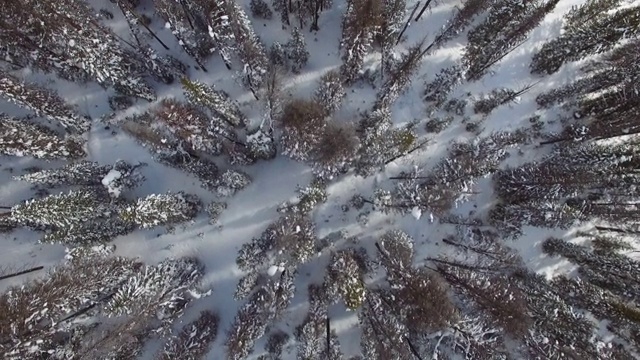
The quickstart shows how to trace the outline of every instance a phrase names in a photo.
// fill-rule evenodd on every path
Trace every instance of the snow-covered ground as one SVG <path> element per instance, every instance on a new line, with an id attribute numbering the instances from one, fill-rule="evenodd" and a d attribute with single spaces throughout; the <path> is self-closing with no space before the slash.
<path id="1" fill-rule="evenodd" d="M 416 121 L 421 139 L 431 139 L 422 149 L 388 164 L 384 171 L 366 179 L 351 173 L 338 177 L 327 187 L 328 201 L 312 211 L 319 238 L 340 230 L 358 238 L 373 254 L 373 244 L 377 236 L 390 229 L 403 229 L 417 241 L 417 260 L 457 250 L 441 242 L 442 238 L 456 230 L 453 225 L 440 223 L 429 214 L 415 210 L 404 216 L 371 211 L 366 224 L 358 221 L 359 210 L 344 212 L 342 208 L 354 194 L 370 195 L 374 187 L 388 184 L 388 178 L 417 166 L 427 171 L 445 155 L 452 141 L 485 136 L 495 131 L 506 131 L 529 127 L 528 118 L 538 113 L 547 125 L 546 132 L 560 129 L 554 110 L 537 110 L 534 99 L 538 94 L 568 82 L 581 64 L 568 64 L 555 74 L 541 78 L 530 75 L 528 67 L 533 52 L 546 40 L 559 33 L 561 15 L 582 0 L 563 0 L 530 35 L 525 43 L 491 69 L 492 73 L 480 80 L 457 87 L 450 97 L 477 97 L 499 87 L 517 88 L 537 82 L 536 86 L 515 103 L 499 107 L 482 122 L 483 131 L 478 135 L 467 132 L 459 117 L 444 131 L 436 135 L 423 133 L 424 124 L 429 116 L 422 98 L 425 81 L 430 81 L 440 69 L 459 60 L 466 36 L 462 34 L 425 59 L 409 90 L 392 106 L 393 120 L 398 125 Z M 206 267 L 202 286 L 213 288 L 212 295 L 195 301 L 182 321 L 191 321 L 202 309 L 212 309 L 220 313 L 220 332 L 207 359 L 224 359 L 224 335 L 242 302 L 233 300 L 234 289 L 242 273 L 234 262 L 240 246 L 259 234 L 280 215 L 276 210 L 280 204 L 295 197 L 297 186 L 307 186 L 312 178 L 311 168 L 279 154 L 276 159 L 242 167 L 254 180 L 248 187 L 226 200 L 228 206 L 215 225 L 209 224 L 206 213 L 168 233 L 163 227 L 138 231 L 115 239 L 116 254 L 140 259 L 148 263 L 157 263 L 168 257 L 197 256 Z M 52 77 L 24 71 L 24 76 L 57 89 L 66 100 L 91 116 L 93 125 L 87 146 L 88 159 L 104 164 L 113 164 L 118 158 L 133 163 L 144 162 L 149 165 L 141 169 L 147 180 L 133 192 L 137 196 L 170 191 L 183 191 L 198 195 L 206 204 L 219 198 L 201 187 L 196 179 L 178 170 L 155 162 L 149 152 L 133 139 L 115 126 L 99 122 L 108 111 L 107 97 L 113 93 L 94 84 L 82 85 L 57 80 L 52 84 Z M 288 97 L 310 97 L 321 75 L 341 65 L 339 49 L 340 23 L 345 7 L 345 1 L 335 0 L 332 8 L 320 15 L 319 32 L 304 32 L 311 58 L 300 75 L 289 74 L 284 85 Z M 226 69 L 218 56 L 213 56 L 207 64 L 208 72 L 195 70 L 193 61 L 182 50 L 161 20 L 155 17 L 150 27 L 171 47 L 170 53 L 191 66 L 187 76 L 226 91 L 239 102 L 254 126 L 260 122 L 263 106 L 234 79 L 234 73 Z M 54 266 L 62 260 L 65 253 L 62 245 L 39 244 L 35 233 L 23 229 L 1 235 L 0 265 L 18 268 L 33 265 Z M 529 268 L 547 276 L 560 273 L 571 273 L 573 267 L 570 263 L 546 256 L 540 250 L 540 243 L 550 236 L 572 239 L 576 230 L 564 231 L 526 227 L 519 239 L 505 241 L 506 245 L 518 251 Z M 64 162 L 48 162 L 26 158 L 1 157 L 0 162 L 0 206 L 10 206 L 34 196 L 29 184 L 12 180 L 12 176 L 23 174 L 28 167 L 55 168 Z M 321 281 L 329 255 L 325 254 L 320 258 L 302 266 L 297 279 L 297 292 L 289 311 L 274 327 L 290 330 L 302 321 L 306 311 L 307 283 Z M 398 53 L 425 37 L 430 41 L 460 3 L 452 0 L 439 0 L 417 21 L 410 24 L 405 41 L 395 48 Z M 333 328 L 338 332 L 344 354 L 348 356 L 359 352 L 359 340 L 348 340 L 358 334 L 356 317 L 341 306 L 330 307 Z M 337 116 L 345 121 L 356 121 L 360 112 L 371 109 L 377 91 L 368 86 L 347 88 L 347 96 Z M 465 215 L 472 211 L 482 218 L 494 200 L 490 179 L 481 179 L 474 190 L 475 194 L 460 205 L 454 212 Z M 269 21 L 252 19 L 257 34 L 268 47 L 275 40 L 285 43 L 289 36 L 277 17 Z M 107 24 L 125 38 L 129 37 L 127 25 L 116 6 L 108 1 L 93 1 L 97 9 L 106 8 L 116 16 Z M 547 149 L 526 145 L 511 151 L 513 155 L 506 163 L 513 165 L 539 158 Z M 179 84 L 158 87 L 158 100 L 167 97 L 183 98 Z M 142 112 L 155 104 L 140 100 L 119 117 Z M 0 287 L 5 288 L 43 273 L 39 272 L 0 282 Z M 0 106 L 3 112 L 19 114 L 20 109 L 3 101 Z M 371 53 L 364 67 L 375 66 L 380 60 L 380 53 Z M 159 345 L 152 342 L 146 345 L 150 359 Z M 252 360 L 262 353 L 263 342 L 258 342 Z M 413 9 L 416 1 L 408 0 L 407 9 Z M 296 357 L 293 349 L 286 359 Z M 249 1 L 243 6 L 249 14 Z"/>

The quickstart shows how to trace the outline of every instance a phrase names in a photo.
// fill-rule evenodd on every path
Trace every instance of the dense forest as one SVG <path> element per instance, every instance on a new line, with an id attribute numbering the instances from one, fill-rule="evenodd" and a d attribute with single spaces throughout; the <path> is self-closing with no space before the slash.
<path id="1" fill-rule="evenodd" d="M 4 359 L 258 359 L 262 360 L 591 359 L 636 359 L 640 357 L 640 71 L 640 2 L 625 0 L 420 0 L 114 0 L 0 1 L 0 238 L 5 254 L 0 256 L 0 356 Z"/>

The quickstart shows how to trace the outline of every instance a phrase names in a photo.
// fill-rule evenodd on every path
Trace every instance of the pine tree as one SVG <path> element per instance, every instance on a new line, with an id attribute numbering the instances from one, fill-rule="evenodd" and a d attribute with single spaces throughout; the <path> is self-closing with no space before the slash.
<path id="1" fill-rule="evenodd" d="M 51 187 L 66 185 L 78 185 L 85 186 L 100 185 L 102 180 L 109 172 L 113 167 L 109 165 L 101 165 L 96 162 L 81 160 L 57 169 L 43 170 L 19 176 L 14 177 L 14 180 L 25 181 L 33 184 L 44 185 Z"/>
<path id="2" fill-rule="evenodd" d="M 552 74 L 558 71 L 561 66 L 567 62 L 579 60 L 589 55 L 603 53 L 613 48 L 621 40 L 632 37 L 640 32 L 640 7 L 628 7 L 608 14 L 604 9 L 615 7 L 615 2 L 600 0 L 586 2 L 581 8 L 576 8 L 568 14 L 568 20 L 565 25 L 563 34 L 559 37 L 544 44 L 542 48 L 534 55 L 530 67 L 533 74 Z"/>
<path id="3" fill-rule="evenodd" d="M 384 6 L 381 0 L 354 0 L 349 3 L 343 19 L 342 36 L 340 46 L 343 51 L 342 59 L 343 63 L 340 69 L 340 72 L 345 82 L 349 83 L 355 81 L 359 72 L 363 66 L 364 58 L 368 53 L 372 47 L 375 36 L 381 25 Z"/>
<path id="4" fill-rule="evenodd" d="M 250 5 L 251 12 L 254 17 L 269 20 L 273 17 L 273 13 L 266 2 L 263 0 L 251 0 Z"/>
<path id="5" fill-rule="evenodd" d="M 386 162 L 403 154 L 411 148 L 415 142 L 416 136 L 414 132 L 408 128 L 392 128 L 391 115 L 389 108 L 378 108 L 363 117 L 357 130 L 359 134 L 360 143 L 355 164 L 357 174 L 363 176 L 368 176 L 384 166 Z"/>
<path id="6" fill-rule="evenodd" d="M 268 227 L 260 236 L 245 244 L 240 249 L 236 262 L 240 269 L 246 271 L 254 271 L 258 269 L 265 269 L 271 265 L 287 268 L 294 268 L 299 264 L 309 261 L 315 253 L 315 245 L 317 241 L 313 224 L 306 216 L 299 214 L 286 214 Z"/>
<path id="7" fill-rule="evenodd" d="M 261 287 L 250 297 L 248 301 L 239 311 L 235 318 L 232 326 L 227 335 L 227 339 L 225 345 L 227 348 L 227 358 L 231 360 L 239 360 L 244 359 L 252 352 L 256 340 L 264 335 L 268 325 L 272 322 L 280 318 L 290 303 L 295 291 L 295 287 L 293 283 L 294 274 L 291 274 L 286 270 L 278 280 L 271 280 Z"/>
<path id="8" fill-rule="evenodd" d="M 306 48 L 306 45 L 304 37 L 301 31 L 296 27 L 294 27 L 291 38 L 285 46 L 289 58 L 291 62 L 292 68 L 293 73 L 299 73 L 308 61 L 309 57 L 309 53 Z"/>
<path id="9" fill-rule="evenodd" d="M 218 328 L 219 316 L 209 310 L 205 310 L 200 313 L 197 319 L 183 327 L 179 334 L 170 338 L 165 344 L 163 349 L 159 354 L 157 358 L 160 360 L 185 359 L 196 359 L 204 357 L 209 349 L 210 344 L 215 340 L 218 332 Z"/>
<path id="10" fill-rule="evenodd" d="M 455 65 L 450 67 L 441 69 L 432 82 L 426 84 L 424 95 L 426 101 L 432 101 L 436 103 L 436 106 L 441 106 L 445 101 L 449 93 L 453 90 L 455 86 L 459 84 L 464 76 L 464 72 L 462 67 L 458 65 Z"/>
<path id="11" fill-rule="evenodd" d="M 379 43 L 382 57 L 381 62 L 381 67 L 383 71 L 391 67 L 391 53 L 392 49 L 397 43 L 399 39 L 398 38 L 405 15 L 406 7 L 406 0 L 384 0 L 383 3 L 384 8 L 381 15 L 382 19 L 380 28 L 377 35 L 377 42 Z"/>
<path id="12" fill-rule="evenodd" d="M 363 278 L 364 272 L 358 263 L 357 258 L 357 254 L 352 250 L 347 250 L 334 253 L 331 259 L 325 276 L 324 285 L 327 297 L 333 302 L 340 300 L 344 302 L 348 310 L 354 311 L 358 309 L 362 304 L 366 295 L 366 289 Z"/>
<path id="13" fill-rule="evenodd" d="M 322 105 L 328 114 L 332 114 L 340 108 L 342 100 L 346 95 L 345 89 L 344 89 L 340 75 L 337 71 L 333 70 L 324 74 L 318 81 L 319 84 L 314 93 L 314 100 Z"/>
<path id="14" fill-rule="evenodd" d="M 13 2 L 7 3 L 8 9 L 14 16 L 3 18 L 0 26 L 5 34 L 14 38 L 7 43 L 7 50 L 11 53 L 16 50 L 20 62 L 25 61 L 28 65 L 47 71 L 54 71 L 63 78 L 74 81 L 94 80 L 104 86 L 111 86 L 126 94 L 150 100 L 156 99 L 153 91 L 144 81 L 140 75 L 141 69 L 127 55 L 111 30 L 99 24 L 93 12 L 86 2 L 67 0 L 60 1 L 53 4 L 29 0 L 20 4 Z M 29 59 L 25 56 L 30 53 L 33 56 Z"/>
<path id="15" fill-rule="evenodd" d="M 193 294 L 197 294 L 199 282 L 203 274 L 203 266 L 194 258 L 180 258 L 178 259 L 167 259 L 156 265 L 146 266 L 125 281 L 115 292 L 104 305 L 105 316 L 114 317 L 135 314 L 139 316 L 153 316 L 162 321 L 162 326 L 171 327 L 176 319 L 181 316 L 190 301 L 194 299 Z"/>
<path id="16" fill-rule="evenodd" d="M 201 151 L 209 154 L 216 155 L 220 154 L 222 150 L 222 142 L 221 135 L 230 137 L 234 136 L 232 132 L 228 130 L 222 124 L 222 119 L 214 117 L 212 120 L 202 111 L 195 106 L 177 101 L 172 99 L 165 99 L 160 104 L 153 112 L 153 115 L 166 126 L 166 131 L 160 136 L 167 137 L 176 137 L 179 143 L 185 148 L 187 152 L 196 151 Z"/>
<path id="17" fill-rule="evenodd" d="M 233 170 L 227 170 L 222 173 L 217 181 L 217 185 L 216 192 L 221 196 L 230 196 L 249 185 L 251 182 L 251 178 L 247 175 L 241 172 Z"/>
<path id="18" fill-rule="evenodd" d="M 411 83 L 411 79 L 420 66 L 422 57 L 422 48 L 424 41 L 410 47 L 407 53 L 403 54 L 397 65 L 393 66 L 385 82 L 377 95 L 375 107 L 380 108 L 388 108 L 397 100 Z"/>
<path id="19" fill-rule="evenodd" d="M 0 353 L 6 358 L 30 358 L 35 356 L 61 359 L 65 358 L 69 359 L 87 349 L 81 345 L 91 341 L 89 335 L 75 324 L 60 320 L 77 311 L 98 302 L 116 288 L 121 283 L 134 274 L 141 264 L 121 257 L 109 256 L 111 252 L 103 247 L 94 248 L 77 248 L 68 252 L 65 261 L 52 269 L 43 277 L 9 289 L 0 296 L 1 321 L 3 325 L 0 331 L 3 343 Z M 60 342 L 61 337 L 67 340 Z"/>
<path id="20" fill-rule="evenodd" d="M 469 0 L 464 3 L 462 7 L 454 10 L 455 14 L 448 20 L 434 40 L 432 44 L 429 45 L 425 51 L 438 49 L 445 43 L 459 35 L 467 27 L 471 24 L 476 17 L 488 9 L 492 4 L 494 0 Z"/>
<path id="21" fill-rule="evenodd" d="M 80 190 L 56 195 L 51 195 L 41 199 L 36 199 L 28 200 L 22 204 L 16 205 L 11 208 L 11 217 L 19 224 L 23 226 L 46 227 L 63 228 L 80 225 L 90 220 L 108 215 L 111 210 L 109 204 L 105 204 L 104 199 L 101 199 L 96 192 L 88 190 Z"/>
<path id="22" fill-rule="evenodd" d="M 256 34 L 246 14 L 240 5 L 233 1 L 225 1 L 225 9 L 229 23 L 229 28 L 236 42 L 236 52 L 242 64 L 241 80 L 244 85 L 255 94 L 262 85 L 265 79 L 269 63 L 264 46 Z"/>
<path id="23" fill-rule="evenodd" d="M 64 244 L 70 246 L 85 246 L 105 243 L 112 240 L 118 236 L 124 235 L 134 230 L 132 224 L 125 222 L 118 218 L 110 218 L 108 219 L 99 219 L 92 221 L 82 223 L 68 227 L 57 229 L 44 235 L 41 241 L 43 243 L 55 243 Z"/>
<path id="24" fill-rule="evenodd" d="M 238 104 L 232 101 L 227 94 L 221 91 L 217 90 L 212 86 L 208 86 L 200 82 L 183 78 L 181 82 L 188 101 L 195 105 L 203 107 L 218 115 L 231 126 L 236 127 L 244 126 L 246 123 L 246 118 L 239 108 Z"/>
<path id="25" fill-rule="evenodd" d="M 342 359 L 342 353 L 340 349 L 340 344 L 335 330 L 328 331 L 327 327 L 329 323 L 327 300 L 323 293 L 324 290 L 322 286 L 311 284 L 308 289 L 309 295 L 309 309 L 304 321 L 295 330 L 295 336 L 298 343 L 297 350 L 297 359 L 302 360 L 311 358 L 315 358 L 325 360 L 338 360 Z M 327 344 L 327 336 L 329 336 L 329 344 Z"/>
<path id="26" fill-rule="evenodd" d="M 165 21 L 165 27 L 169 28 L 187 54 L 192 57 L 201 68 L 206 71 L 203 65 L 206 58 L 217 48 L 225 59 L 225 46 L 224 48 L 226 38 L 217 34 L 209 36 L 210 34 L 214 33 L 213 29 L 218 27 L 212 25 L 213 19 L 220 19 L 220 17 L 213 17 L 214 9 L 217 9 L 217 3 L 194 0 L 174 1 L 176 0 L 154 0 L 154 9 Z M 201 18 L 208 15 L 211 17 L 211 20 Z M 228 29 L 224 34 L 228 33 Z"/>
<path id="27" fill-rule="evenodd" d="M 72 159 L 78 158 L 84 156 L 84 151 L 80 142 L 74 138 L 61 138 L 48 129 L 27 123 L 23 120 L 19 120 L 0 114 L 0 153 L 15 156 L 31 156 L 36 158 L 51 159 L 67 158 Z"/>
<path id="28" fill-rule="evenodd" d="M 89 128 L 90 124 L 88 118 L 79 116 L 72 107 L 67 104 L 56 92 L 40 87 L 35 84 L 26 83 L 4 72 L 0 72 L 0 94 L 8 100 L 34 112 L 38 116 L 43 116 L 60 124 L 71 132 L 80 133 L 86 132 Z"/>
<path id="29" fill-rule="evenodd" d="M 526 39 L 528 33 L 537 27 L 547 14 L 555 8 L 559 0 L 538 0 L 525 3 L 516 0 L 493 5 L 486 20 L 468 33 L 469 44 L 463 57 L 463 63 L 467 68 L 466 79 L 475 81 L 481 78 L 491 66 L 503 58 Z"/>
<path id="30" fill-rule="evenodd" d="M 119 215 L 124 221 L 135 224 L 143 228 L 149 228 L 161 225 L 170 225 L 191 220 L 197 213 L 200 206 L 199 201 L 192 195 L 182 193 L 152 194 L 143 199 L 138 199 L 136 203 L 120 209 Z"/>

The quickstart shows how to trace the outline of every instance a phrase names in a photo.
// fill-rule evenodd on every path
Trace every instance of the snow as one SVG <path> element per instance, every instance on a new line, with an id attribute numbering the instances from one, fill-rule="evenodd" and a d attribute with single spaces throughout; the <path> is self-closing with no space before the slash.
<path id="1" fill-rule="evenodd" d="M 422 210 L 418 207 L 417 206 L 412 209 L 411 214 L 416 220 L 419 220 L 421 218 L 422 214 Z"/>
<path id="2" fill-rule="evenodd" d="M 106 187 L 109 193 L 115 197 L 119 197 L 122 189 L 113 183 L 122 177 L 122 173 L 114 169 L 111 169 L 100 182 Z"/>
<path id="3" fill-rule="evenodd" d="M 234 263 L 239 247 L 259 234 L 281 215 L 276 211 L 279 204 L 295 196 L 296 185 L 307 186 L 312 176 L 309 166 L 291 160 L 279 154 L 277 158 L 241 168 L 254 180 L 251 184 L 225 200 L 229 204 L 213 226 L 203 213 L 192 223 L 180 226 L 172 233 L 159 229 L 141 230 L 115 239 L 116 254 L 136 258 L 152 265 L 170 257 L 197 256 L 204 264 L 203 289 L 211 288 L 213 292 L 193 293 L 194 304 L 185 317 L 193 317 L 204 309 L 214 309 L 220 313 L 220 333 L 206 359 L 223 359 L 225 335 L 241 302 L 232 299 L 236 284 L 243 274 Z M 359 239 L 374 254 L 373 241 L 389 229 L 403 229 L 416 240 L 417 259 L 454 251 L 439 241 L 455 231 L 455 226 L 439 223 L 431 212 L 427 217 L 419 207 L 413 207 L 407 217 L 373 211 L 369 214 L 355 210 L 344 212 L 341 207 L 355 194 L 371 195 L 374 186 L 394 184 L 387 178 L 418 165 L 428 170 L 445 156 L 451 141 L 475 138 L 459 120 L 432 138 L 424 149 L 394 161 L 376 176 L 361 178 L 351 173 L 335 177 L 327 187 L 328 200 L 314 209 L 313 216 L 319 237 L 341 230 Z M 69 102 L 90 114 L 94 120 L 87 147 L 89 160 L 112 165 L 118 158 L 132 163 L 145 162 L 149 165 L 141 170 L 147 179 L 133 194 L 142 197 L 150 194 L 183 191 L 197 195 L 206 203 L 220 200 L 217 195 L 201 188 L 194 177 L 156 162 L 147 149 L 119 130 L 113 134 L 98 123 L 98 118 L 109 112 L 107 97 L 113 95 L 113 90 L 105 90 L 95 84 L 82 85 L 58 80 L 59 93 Z M 299 75 L 289 74 L 284 86 L 287 97 L 310 97 L 321 75 L 340 66 L 339 40 L 341 15 L 345 8 L 344 1 L 335 1 L 332 9 L 321 14 L 318 33 L 305 33 L 309 54 L 309 62 Z M 460 97 L 467 92 L 476 95 L 489 92 L 498 86 L 514 87 L 535 81 L 527 69 L 533 50 L 559 30 L 557 24 L 561 14 L 580 1 L 561 1 L 556 9 L 519 49 L 492 68 L 494 74 L 457 88 L 450 97 Z M 216 55 L 209 60 L 206 73 L 193 68 L 194 61 L 180 51 L 182 43 L 170 35 L 171 23 L 153 21 L 152 26 L 180 60 L 190 65 L 189 76 L 223 90 L 240 103 L 243 111 L 254 126 L 261 123 L 264 109 L 237 81 Z M 422 94 L 424 82 L 459 58 L 464 35 L 430 55 L 423 63 L 411 86 L 392 107 L 395 126 L 417 121 L 421 129 L 427 119 Z M 527 125 L 526 116 L 538 111 L 544 119 L 555 119 L 555 112 L 535 110 L 535 95 L 572 79 L 578 65 L 569 63 L 559 72 L 543 79 L 532 92 L 522 95 L 516 103 L 496 109 L 484 119 L 479 137 L 488 135 L 492 130 L 512 130 Z M 42 265 L 48 269 L 63 260 L 64 246 L 37 244 L 37 234 L 29 230 L 20 229 L 0 236 L 5 245 L 0 255 L 0 263 L 18 267 L 27 264 Z M 573 239 L 577 230 L 549 230 L 529 227 L 524 230 L 524 235 L 506 244 L 521 255 L 527 267 L 550 278 L 556 274 L 571 274 L 575 267 L 566 261 L 544 255 L 540 248 L 540 243 L 550 236 Z M 302 266 L 296 285 L 299 290 L 289 314 L 275 326 L 291 329 L 301 322 L 305 314 L 306 284 L 321 281 L 328 256 L 322 252 L 317 260 Z M 426 35 L 433 36 L 460 1 L 439 1 L 406 31 L 407 40 L 395 49 L 403 50 Z M 333 328 L 338 332 L 346 358 L 359 352 L 357 317 L 336 307 L 329 309 Z M 357 114 L 371 108 L 376 91 L 366 85 L 346 89 L 347 95 L 336 117 L 340 119 L 357 119 Z M 471 211 L 483 216 L 494 201 L 491 185 L 488 179 L 479 181 L 473 190 L 478 192 L 453 212 L 467 216 Z M 33 196 L 29 185 L 11 180 L 10 171 L 0 171 L 0 196 L 4 205 L 18 203 Z M 276 16 L 272 21 L 252 20 L 264 43 L 271 44 L 275 39 L 285 44 L 289 36 Z M 2 169 L 20 173 L 30 166 L 53 167 L 65 163 L 58 160 L 50 163 L 34 159 L 1 157 Z M 117 198 L 122 190 L 114 184 L 123 174 L 112 169 L 102 180 L 102 184 Z M 171 86 L 157 86 L 158 97 L 183 97 L 179 84 Z M 507 161 L 514 164 L 533 160 L 543 155 L 546 150 L 527 147 L 527 159 L 515 156 Z M 144 111 L 155 104 L 140 101 L 117 118 Z M 377 71 L 380 53 L 373 52 L 366 57 L 365 69 Z M 42 272 L 11 279 L 0 284 L 3 288 L 40 275 Z M 266 272 L 271 278 L 285 270 L 281 265 L 271 265 Z M 116 13 L 112 28 L 122 30 L 126 27 Z M 45 83 L 51 77 L 35 74 L 33 80 Z M 2 111 L 13 113 L 17 110 L 2 101 Z M 258 140 L 263 133 L 259 132 L 246 138 Z M 409 13 L 417 1 L 407 1 Z M 295 350 L 282 359 L 295 359 Z M 367 217 L 366 225 L 357 220 Z M 262 349 L 258 345 L 255 358 Z"/>
<path id="4" fill-rule="evenodd" d="M 274 265 L 268 268 L 267 273 L 269 276 L 273 276 L 279 271 L 279 267 Z"/>

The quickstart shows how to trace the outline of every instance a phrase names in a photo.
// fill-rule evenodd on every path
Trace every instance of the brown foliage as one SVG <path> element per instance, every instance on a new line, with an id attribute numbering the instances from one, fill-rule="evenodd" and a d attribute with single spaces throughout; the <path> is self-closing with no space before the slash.
<path id="1" fill-rule="evenodd" d="M 351 158 L 355 153 L 357 146 L 357 138 L 354 127 L 350 124 L 341 124 L 334 122 L 329 122 L 325 128 L 320 142 L 317 149 L 317 158 L 320 163 L 325 164 L 332 164 L 340 160 Z"/>
<path id="2" fill-rule="evenodd" d="M 324 123 L 325 112 L 322 106 L 315 101 L 302 99 L 294 99 L 285 105 L 283 113 L 280 119 L 282 126 L 292 128 L 301 132 L 315 132 L 323 127 Z"/>

